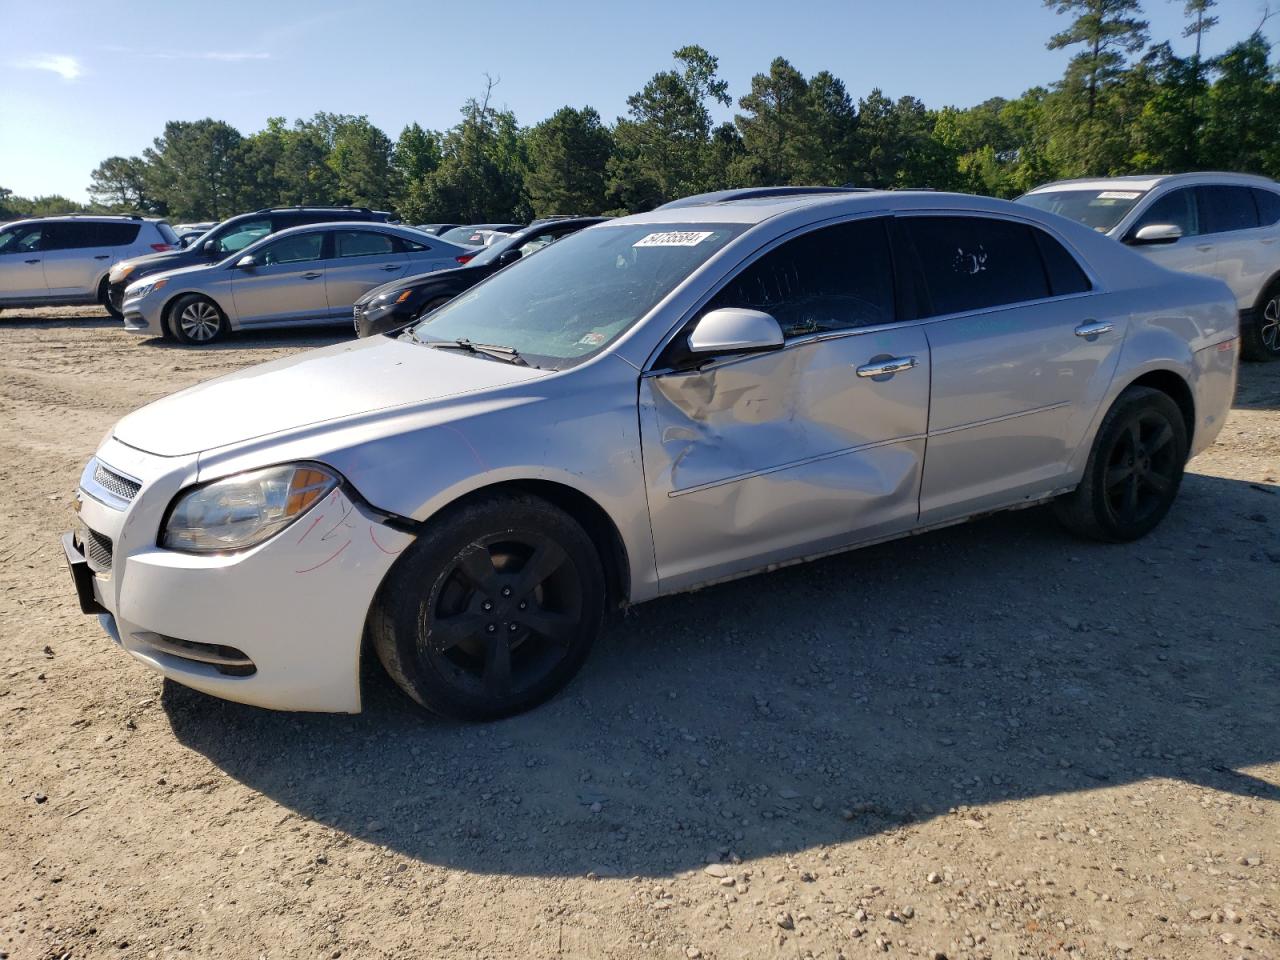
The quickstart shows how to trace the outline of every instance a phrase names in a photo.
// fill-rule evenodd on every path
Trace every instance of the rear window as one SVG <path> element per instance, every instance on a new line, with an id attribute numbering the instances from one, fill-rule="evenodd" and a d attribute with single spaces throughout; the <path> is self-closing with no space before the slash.
<path id="1" fill-rule="evenodd" d="M 334 235 L 335 241 L 335 257 L 342 258 L 369 256 L 383 256 L 396 252 L 392 237 L 385 234 L 369 231 L 336 231 Z"/>
<path id="2" fill-rule="evenodd" d="M 907 217 L 902 221 L 916 249 L 932 307 L 931 316 L 973 311 L 1008 304 L 1042 299 L 1051 295 L 1046 275 L 1031 228 L 1023 224 L 980 217 Z"/>

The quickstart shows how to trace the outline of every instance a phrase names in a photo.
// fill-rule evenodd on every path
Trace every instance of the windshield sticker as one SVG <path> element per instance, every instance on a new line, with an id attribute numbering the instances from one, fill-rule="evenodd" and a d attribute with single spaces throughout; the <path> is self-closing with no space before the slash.
<path id="1" fill-rule="evenodd" d="M 580 345 L 591 346 L 598 346 L 604 343 L 606 339 L 606 335 L 600 332 L 592 331 L 584 335 L 578 342 Z"/>
<path id="2" fill-rule="evenodd" d="M 1098 199 L 1105 200 L 1131 200 L 1136 199 L 1141 196 L 1141 192 L 1115 191 L 1103 191 L 1098 194 Z"/>
<path id="3" fill-rule="evenodd" d="M 699 232 L 685 231 L 650 233 L 635 243 L 632 247 L 693 247 L 713 236 L 714 231 Z"/>

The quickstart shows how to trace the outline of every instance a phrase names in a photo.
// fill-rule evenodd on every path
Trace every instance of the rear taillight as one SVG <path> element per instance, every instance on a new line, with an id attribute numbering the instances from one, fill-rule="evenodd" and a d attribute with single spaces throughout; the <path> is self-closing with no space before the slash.
<path id="1" fill-rule="evenodd" d="M 475 254 L 470 254 L 466 255 L 460 255 L 454 258 L 457 263 L 464 265 L 471 261 L 474 258 Z"/>
<path id="2" fill-rule="evenodd" d="M 150 245 L 154 252 L 165 252 L 173 249 L 172 245 L 167 243 L 153 243 Z"/>

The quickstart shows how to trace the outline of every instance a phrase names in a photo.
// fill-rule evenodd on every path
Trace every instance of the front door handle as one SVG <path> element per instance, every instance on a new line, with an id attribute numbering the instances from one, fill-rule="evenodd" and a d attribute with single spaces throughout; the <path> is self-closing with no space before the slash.
<path id="1" fill-rule="evenodd" d="M 384 271 L 397 271 L 401 269 L 400 265 L 396 264 L 388 264 L 380 268 Z"/>
<path id="2" fill-rule="evenodd" d="M 109 259 L 111 255 L 107 254 L 101 255 L 95 255 L 92 259 L 98 260 L 102 260 Z"/>
<path id="3" fill-rule="evenodd" d="M 1214 251 L 1214 246 L 1210 244 L 1204 245 L 1197 245 L 1196 249 L 1201 252 L 1205 252 L 1206 253 Z"/>
<path id="4" fill-rule="evenodd" d="M 888 377 L 911 369 L 917 366 L 919 360 L 914 356 L 878 358 L 856 368 L 857 376 L 864 378 Z"/>
<path id="5" fill-rule="evenodd" d="M 27 264 L 35 264 L 40 262 L 40 258 L 35 258 L 33 259 L 26 259 L 24 262 Z"/>
<path id="6" fill-rule="evenodd" d="M 313 272 L 307 272 L 301 275 L 303 279 L 314 279 L 323 275 L 319 272 Z"/>
<path id="7" fill-rule="evenodd" d="M 1091 322 L 1082 323 L 1073 330 L 1076 336 L 1092 340 L 1100 335 L 1108 333 L 1113 329 L 1113 324 L 1109 322 Z"/>

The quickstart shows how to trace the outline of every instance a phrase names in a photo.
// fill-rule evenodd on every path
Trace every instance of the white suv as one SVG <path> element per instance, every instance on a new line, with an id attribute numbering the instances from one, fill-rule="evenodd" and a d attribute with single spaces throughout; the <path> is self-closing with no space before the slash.
<path id="1" fill-rule="evenodd" d="M 1134 248 L 1167 268 L 1215 277 L 1225 281 L 1234 293 L 1241 316 L 1241 353 L 1248 360 L 1274 360 L 1280 358 L 1280 183 L 1263 177 L 1229 173 L 1198 173 L 1190 174 L 1135 176 L 1064 181 L 1044 185 L 1018 198 L 1020 202 L 1079 221 Z"/>
<path id="2" fill-rule="evenodd" d="M 177 237 L 167 222 L 135 216 L 65 216 L 22 220 L 0 226 L 0 308 L 63 305 L 101 304 L 118 318 L 121 314 L 111 307 L 106 295 L 107 275 L 112 265 L 121 259 L 170 250 L 177 246 Z"/>

